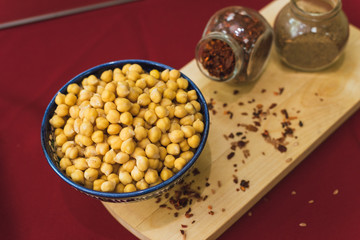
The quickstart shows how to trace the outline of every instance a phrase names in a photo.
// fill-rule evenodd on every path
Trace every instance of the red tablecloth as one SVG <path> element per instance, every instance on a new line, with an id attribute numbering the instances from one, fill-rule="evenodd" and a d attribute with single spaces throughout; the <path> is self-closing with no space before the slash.
<path id="1" fill-rule="evenodd" d="M 203 0 L 193 1 L 146 0 L 18 27 L 0 31 L 0 78 L 1 84 L 0 105 L 1 115 L 0 134 L 1 157 L 0 164 L 0 232 L 3 239 L 137 239 L 110 215 L 100 202 L 77 192 L 65 183 L 51 170 L 43 154 L 40 143 L 40 126 L 44 111 L 49 101 L 62 85 L 77 74 L 95 65 L 113 60 L 137 58 L 158 61 L 179 69 L 194 58 L 194 49 L 209 18 L 215 11 L 230 5 L 242 5 L 259 10 L 267 4 L 269 0 L 247 1 L 243 0 L 213 1 Z M 224 233 L 219 239 L 360 239 L 360 209 L 358 205 L 360 201 L 360 112 L 358 111 L 312 153 L 292 172 L 251 209 L 251 216 L 246 214 Z M 356 0 L 344 0 L 343 8 L 351 23 L 360 28 L 360 2 Z M 1 0 L 1 12 L 14 11 L 17 1 Z M 33 0 L 34 5 L 28 5 L 36 11 L 39 0 Z M 299 227 L 300 222 L 308 223 L 306 227 Z M 332 195 L 335 189 L 339 191 L 337 195 Z"/>

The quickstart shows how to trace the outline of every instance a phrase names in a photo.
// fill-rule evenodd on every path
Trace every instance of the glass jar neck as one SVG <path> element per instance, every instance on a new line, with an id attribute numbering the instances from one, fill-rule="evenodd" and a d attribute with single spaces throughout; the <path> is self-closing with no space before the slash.
<path id="1" fill-rule="evenodd" d="M 213 32 L 206 34 L 204 33 L 203 37 L 202 38 L 197 45 L 196 50 L 196 59 L 198 59 L 197 63 L 201 71 L 208 77 L 216 81 L 227 82 L 229 82 L 238 76 L 242 68 L 243 64 L 243 48 L 237 43 L 235 39 L 228 35 L 228 34 L 220 32 Z M 231 49 L 234 55 L 235 61 L 234 60 L 235 63 L 234 68 L 231 74 L 230 74 L 225 78 L 221 78 L 210 75 L 208 71 L 202 66 L 201 65 L 201 61 L 199 60 L 201 57 L 201 53 L 208 43 L 213 40 L 219 40 L 227 44 Z"/>
<path id="2" fill-rule="evenodd" d="M 342 8 L 342 4 L 341 0 L 291 0 L 290 6 L 292 11 L 296 14 L 296 15 L 308 20 L 315 21 L 320 21 L 327 20 L 335 16 L 340 12 Z"/>

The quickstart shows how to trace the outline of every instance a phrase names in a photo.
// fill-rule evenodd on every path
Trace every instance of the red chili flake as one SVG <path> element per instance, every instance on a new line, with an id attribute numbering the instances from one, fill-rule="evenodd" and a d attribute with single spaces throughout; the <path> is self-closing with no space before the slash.
<path id="1" fill-rule="evenodd" d="M 225 115 L 229 115 L 229 118 L 232 119 L 233 117 L 233 112 L 229 111 L 225 111 L 224 113 Z"/>
<path id="2" fill-rule="evenodd" d="M 234 90 L 233 93 L 233 95 L 237 95 L 239 92 L 239 90 Z"/>
<path id="3" fill-rule="evenodd" d="M 265 93 L 266 91 L 266 89 L 262 89 L 261 92 L 261 93 Z"/>
<path id="4" fill-rule="evenodd" d="M 166 200 L 168 197 L 169 199 L 170 194 L 168 191 L 165 195 Z"/>
<path id="5" fill-rule="evenodd" d="M 244 133 L 241 132 L 238 132 L 237 131 L 236 136 L 240 136 Z"/>
<path id="6" fill-rule="evenodd" d="M 260 109 L 264 107 L 263 106 L 262 104 L 258 104 L 257 103 L 256 108 Z"/>
<path id="7" fill-rule="evenodd" d="M 238 105 L 243 106 L 245 104 L 243 102 L 239 102 Z"/>
<path id="8" fill-rule="evenodd" d="M 204 202 L 208 197 L 208 195 L 205 195 L 203 199 Z"/>
<path id="9" fill-rule="evenodd" d="M 236 185 L 238 182 L 238 177 L 235 175 L 233 175 L 233 181 Z"/>
<path id="10" fill-rule="evenodd" d="M 211 183 L 207 182 L 205 184 L 206 187 L 210 186 L 210 184 Z"/>
<path id="11" fill-rule="evenodd" d="M 195 223 L 195 220 L 194 220 L 190 223 L 193 224 Z"/>
<path id="12" fill-rule="evenodd" d="M 214 215 L 214 212 L 212 211 L 207 212 L 211 215 Z"/>
<path id="13" fill-rule="evenodd" d="M 221 186 L 221 182 L 219 181 L 217 182 L 219 189 Z"/>
<path id="14" fill-rule="evenodd" d="M 180 230 L 181 234 L 184 235 L 185 235 L 185 231 L 181 229 Z"/>
<path id="15" fill-rule="evenodd" d="M 246 116 L 249 114 L 246 112 L 242 112 L 241 115 Z"/>
<path id="16" fill-rule="evenodd" d="M 155 203 L 159 203 L 162 199 L 159 197 L 157 198 Z"/>
<path id="17" fill-rule="evenodd" d="M 256 121 L 254 121 L 255 126 L 260 127 L 261 126 L 260 122 Z"/>
<path id="18" fill-rule="evenodd" d="M 183 228 L 187 228 L 188 226 L 184 224 L 181 224 L 182 229 Z"/>
<path id="19" fill-rule="evenodd" d="M 211 189 L 212 194 L 215 194 L 216 193 L 215 189 Z"/>
<path id="20" fill-rule="evenodd" d="M 194 168 L 192 172 L 193 176 L 195 176 L 201 173 L 200 172 L 198 169 L 198 168 Z"/>
<path id="21" fill-rule="evenodd" d="M 301 121 L 299 121 L 299 126 L 302 127 L 303 127 L 303 122 Z"/>
<path id="22" fill-rule="evenodd" d="M 243 152 L 244 157 L 247 158 L 250 156 L 250 151 L 248 149 L 244 149 Z"/>
<path id="23" fill-rule="evenodd" d="M 177 212 L 175 212 L 174 215 L 174 217 L 178 217 L 179 213 Z"/>
<path id="24" fill-rule="evenodd" d="M 286 109 L 282 109 L 281 112 L 285 117 L 287 120 L 289 117 L 288 113 Z"/>
<path id="25" fill-rule="evenodd" d="M 233 164 L 233 167 L 237 167 L 237 164 Z"/>
<path id="26" fill-rule="evenodd" d="M 242 179 L 240 183 L 240 187 L 241 186 L 245 188 L 249 188 L 249 181 L 247 181 L 243 179 Z"/>
<path id="27" fill-rule="evenodd" d="M 228 104 L 227 103 L 223 103 L 223 107 L 227 107 Z"/>
<path id="28" fill-rule="evenodd" d="M 227 136 L 232 139 L 235 137 L 233 133 L 231 133 Z"/>
<path id="29" fill-rule="evenodd" d="M 235 152 L 232 152 L 227 155 L 227 159 L 229 160 L 235 156 Z"/>
<path id="30" fill-rule="evenodd" d="M 225 212 L 225 208 L 222 208 L 221 211 L 224 212 Z"/>
<path id="31" fill-rule="evenodd" d="M 166 208 L 168 206 L 166 204 L 162 204 L 158 206 L 161 208 Z"/>
<path id="32" fill-rule="evenodd" d="M 191 213 L 185 213 L 185 217 L 188 218 L 194 217 L 193 216 L 193 214 Z"/>
<path id="33" fill-rule="evenodd" d="M 208 205 L 208 209 L 211 210 L 212 210 L 212 206 L 210 205 Z"/>
<path id="34" fill-rule="evenodd" d="M 286 152 L 287 150 L 287 149 L 284 145 L 278 144 L 280 145 L 276 148 L 281 152 Z"/>

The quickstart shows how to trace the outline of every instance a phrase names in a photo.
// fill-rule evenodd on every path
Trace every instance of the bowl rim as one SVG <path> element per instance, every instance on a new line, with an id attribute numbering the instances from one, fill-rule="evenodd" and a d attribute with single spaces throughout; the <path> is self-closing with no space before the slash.
<path id="1" fill-rule="evenodd" d="M 184 175 L 194 164 L 200 155 L 206 144 L 209 131 L 210 120 L 207 103 L 202 93 L 195 83 L 188 77 L 180 71 L 182 77 L 188 80 L 190 89 L 194 89 L 198 96 L 198 100 L 202 106 L 202 111 L 204 118 L 204 130 L 202 134 L 201 141 L 194 154 L 194 155 L 184 167 L 170 178 L 156 185 L 143 190 L 139 190 L 132 192 L 125 193 L 103 192 L 86 188 L 86 187 L 76 183 L 69 178 L 65 173 L 56 166 L 55 162 L 47 151 L 46 147 L 48 139 L 46 139 L 46 126 L 49 124 L 48 121 L 53 114 L 51 110 L 55 105 L 55 99 L 58 92 L 65 92 L 68 85 L 72 83 L 81 83 L 82 79 L 101 70 L 112 69 L 129 63 L 132 64 L 138 64 L 143 67 L 144 64 L 151 65 L 153 69 L 167 69 L 172 70 L 174 68 L 164 64 L 149 60 L 135 59 L 127 59 L 123 60 L 118 60 L 104 63 L 90 68 L 77 75 L 67 82 L 58 90 L 49 103 L 44 113 L 41 126 L 41 142 L 42 148 L 48 163 L 58 176 L 71 186 L 80 191 L 93 196 L 110 199 L 127 199 L 143 197 L 148 195 L 157 193 L 160 190 L 169 186 Z"/>

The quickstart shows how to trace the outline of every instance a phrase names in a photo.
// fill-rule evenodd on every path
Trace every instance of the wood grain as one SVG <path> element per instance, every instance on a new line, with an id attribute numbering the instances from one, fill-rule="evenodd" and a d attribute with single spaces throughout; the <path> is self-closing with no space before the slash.
<path id="1" fill-rule="evenodd" d="M 189 182 L 194 179 L 193 188 L 199 187 L 202 196 L 208 195 L 206 201 L 194 202 L 191 206 L 193 217 L 187 218 L 183 215 L 188 208 L 179 210 L 179 217 L 174 217 L 174 210 L 159 207 L 160 203 L 171 206 L 165 198 L 159 203 L 155 203 L 156 199 L 135 203 L 122 204 L 112 203 L 103 203 L 106 208 L 122 225 L 139 238 L 144 239 L 183 239 L 179 229 L 184 230 L 187 239 L 215 239 L 234 223 L 320 144 L 352 114 L 360 107 L 360 31 L 351 25 L 350 30 L 350 38 L 343 57 L 329 69 L 315 73 L 299 72 L 286 67 L 280 61 L 277 55 L 273 50 L 267 67 L 261 77 L 255 82 L 241 86 L 237 86 L 214 82 L 204 77 L 198 69 L 194 60 L 180 70 L 188 76 L 198 85 L 208 102 L 212 101 L 217 114 L 210 113 L 211 125 L 207 144 L 196 165 L 200 171 L 199 175 L 186 177 L 184 181 Z M 281 124 L 284 119 L 281 109 L 286 109 L 292 119 L 290 127 L 294 129 L 294 136 L 286 138 L 287 152 L 281 153 L 271 144 L 265 141 L 261 133 L 267 130 L 273 138 L 280 137 L 284 129 Z M 261 104 L 266 111 L 274 102 L 277 106 L 271 109 L 268 115 L 260 121 L 260 126 L 256 132 L 246 130 L 246 124 L 253 124 L 252 112 Z M 276 0 L 260 11 L 272 25 L 277 12 L 288 2 L 285 0 Z M 244 137 L 248 142 L 243 149 L 237 148 L 233 159 L 227 160 L 228 154 L 232 152 L 231 143 Z M 234 183 L 234 176 L 249 181 L 250 187 L 244 191 L 238 190 L 241 185 Z M 234 114 L 231 120 L 226 111 L 230 111 Z M 244 156 L 244 149 L 249 151 L 250 156 Z M 209 206 L 212 206 L 213 215 L 209 215 Z M 233 132 L 234 138 L 224 138 Z M 237 136 L 236 132 L 242 132 L 242 136 Z M 176 189 L 169 191 L 172 196 Z M 182 223 L 189 227 L 183 229 Z M 238 94 L 233 94 L 234 90 L 238 90 Z M 284 91 L 279 95 L 280 88 Z M 299 121 L 304 124 L 301 128 Z M 206 187 L 205 182 L 211 184 Z"/>

